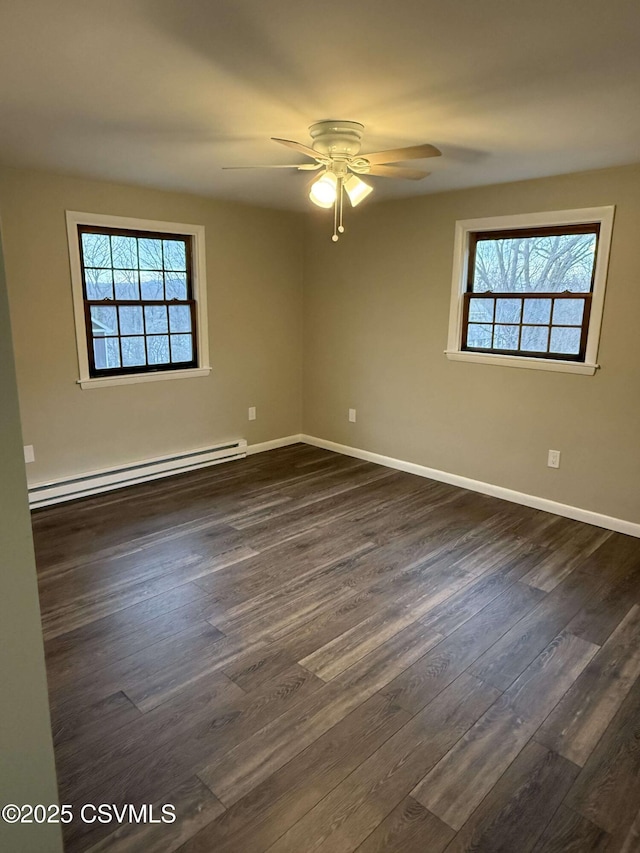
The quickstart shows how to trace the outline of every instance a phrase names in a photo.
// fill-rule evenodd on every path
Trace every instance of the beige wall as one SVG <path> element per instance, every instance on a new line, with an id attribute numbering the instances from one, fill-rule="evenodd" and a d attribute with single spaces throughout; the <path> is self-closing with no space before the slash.
<path id="1" fill-rule="evenodd" d="M 305 291 L 304 433 L 631 521 L 640 522 L 640 165 L 435 195 L 369 206 L 347 213 L 345 237 L 337 244 L 330 242 L 330 223 L 314 216 L 308 227 Z M 444 355 L 447 338 L 455 221 L 461 219 L 616 204 L 610 268 L 599 355 L 600 370 L 594 377 L 448 361 Z M 563 459 L 559 471 L 546 468 L 547 450 L 560 449 Z M 347 423 L 347 408 L 357 408 L 357 424 Z"/>
<path id="2" fill-rule="evenodd" d="M 636 249 L 640 227 L 640 166 L 634 166 L 368 205 L 347 214 L 347 231 L 338 244 L 331 243 L 328 217 L 316 213 L 303 228 L 300 215 L 267 210 L 191 196 L 23 170 L 0 169 L 0 208 L 3 214 L 7 270 L 25 443 L 35 445 L 36 463 L 28 467 L 33 483 L 241 436 L 254 443 L 301 432 L 394 457 L 632 521 L 640 522 L 640 455 L 638 451 L 640 364 L 637 329 L 640 324 L 640 290 Z M 455 221 L 459 219 L 610 204 L 617 206 L 599 360 L 602 368 L 594 377 L 452 362 L 445 359 Z M 78 384 L 64 209 L 198 223 L 206 225 L 212 375 L 207 377 L 80 391 Z M 562 467 L 556 471 L 545 467 L 549 448 L 562 450 Z M 248 423 L 246 409 L 256 404 L 259 420 Z M 348 424 L 347 407 L 358 409 L 358 423 Z M 301 316 L 304 320 L 304 377 L 302 382 Z M 303 271 L 305 298 L 301 315 Z"/>
<path id="3" fill-rule="evenodd" d="M 0 467 L 2 486 L 0 493 L 0 669 L 1 676 L 0 727 L 0 804 L 49 803 L 58 802 L 51 736 L 42 638 L 24 468 L 18 403 L 4 274 L 0 246 Z M 9 825 L 0 820 L 0 850 L 24 853 L 47 853 L 62 849 L 59 827 L 55 825 Z"/>
<path id="4" fill-rule="evenodd" d="M 242 437 L 252 444 L 300 432 L 301 404 L 301 340 L 302 228 L 299 216 L 192 196 L 24 170 L 0 169 L 0 199 L 24 441 L 35 446 L 36 462 L 28 466 L 29 482 L 37 482 Z M 205 225 L 206 231 L 209 331 L 212 372 L 209 377 L 145 383 L 88 390 L 79 389 L 65 217 L 65 209 Z M 257 406 L 258 420 L 248 423 L 247 407 Z"/>

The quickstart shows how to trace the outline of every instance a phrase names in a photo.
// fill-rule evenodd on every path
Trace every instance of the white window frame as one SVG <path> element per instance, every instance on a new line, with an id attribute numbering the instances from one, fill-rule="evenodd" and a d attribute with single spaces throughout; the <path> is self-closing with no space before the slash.
<path id="1" fill-rule="evenodd" d="M 212 371 L 209 362 L 206 265 L 205 256 L 205 231 L 204 226 L 73 211 L 66 211 L 66 217 L 79 373 L 77 383 L 83 389 L 206 376 Z M 196 302 L 198 367 L 185 369 L 167 370 L 120 376 L 90 377 L 85 322 L 84 299 L 78 232 L 78 225 L 88 225 L 135 230 L 171 233 L 192 237 L 192 281 L 193 297 Z"/>
<path id="2" fill-rule="evenodd" d="M 464 220 L 456 221 L 455 233 L 453 272 L 447 349 L 445 353 L 448 359 L 483 364 L 593 375 L 598 368 L 597 358 L 604 302 L 615 206 L 599 207 Z M 474 232 L 583 224 L 600 223 L 600 230 L 594 277 L 594 284 L 585 358 L 585 362 L 578 362 L 513 355 L 478 353 L 462 350 L 463 295 L 467 286 L 469 251 L 469 233 Z"/>

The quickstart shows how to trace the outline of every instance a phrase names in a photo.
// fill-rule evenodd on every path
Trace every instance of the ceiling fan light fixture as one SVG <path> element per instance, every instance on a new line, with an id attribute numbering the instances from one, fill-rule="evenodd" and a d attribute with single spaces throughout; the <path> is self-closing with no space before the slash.
<path id="1" fill-rule="evenodd" d="M 350 174 L 343 182 L 343 186 L 346 191 L 352 206 L 355 207 L 367 197 L 373 191 L 373 187 L 354 174 Z"/>
<path id="2" fill-rule="evenodd" d="M 327 171 L 312 184 L 309 194 L 310 200 L 319 207 L 326 208 L 332 207 L 336 201 L 338 189 L 338 179 L 334 173 Z"/>

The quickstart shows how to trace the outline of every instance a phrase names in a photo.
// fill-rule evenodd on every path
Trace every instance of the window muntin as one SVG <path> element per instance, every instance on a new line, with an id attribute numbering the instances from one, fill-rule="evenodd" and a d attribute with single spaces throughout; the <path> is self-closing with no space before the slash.
<path id="1" fill-rule="evenodd" d="M 529 229 L 473 232 L 469 233 L 469 254 L 467 288 L 464 294 L 461 347 L 463 351 L 585 362 L 600 227 L 599 223 Z"/>
<path id="2" fill-rule="evenodd" d="M 197 332 L 192 270 L 192 236 L 172 233 L 151 232 L 78 224 L 78 233 L 90 378 L 94 378 L 193 368 L 197 366 Z"/>

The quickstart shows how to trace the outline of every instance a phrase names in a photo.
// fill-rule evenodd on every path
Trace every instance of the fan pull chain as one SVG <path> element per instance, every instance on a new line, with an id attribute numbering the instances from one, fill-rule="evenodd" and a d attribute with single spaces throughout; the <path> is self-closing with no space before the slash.
<path id="1" fill-rule="evenodd" d="M 332 237 L 332 241 L 337 242 L 339 239 L 339 234 L 344 233 L 343 218 L 343 177 L 338 177 L 338 186 L 334 206 L 334 229 Z"/>

